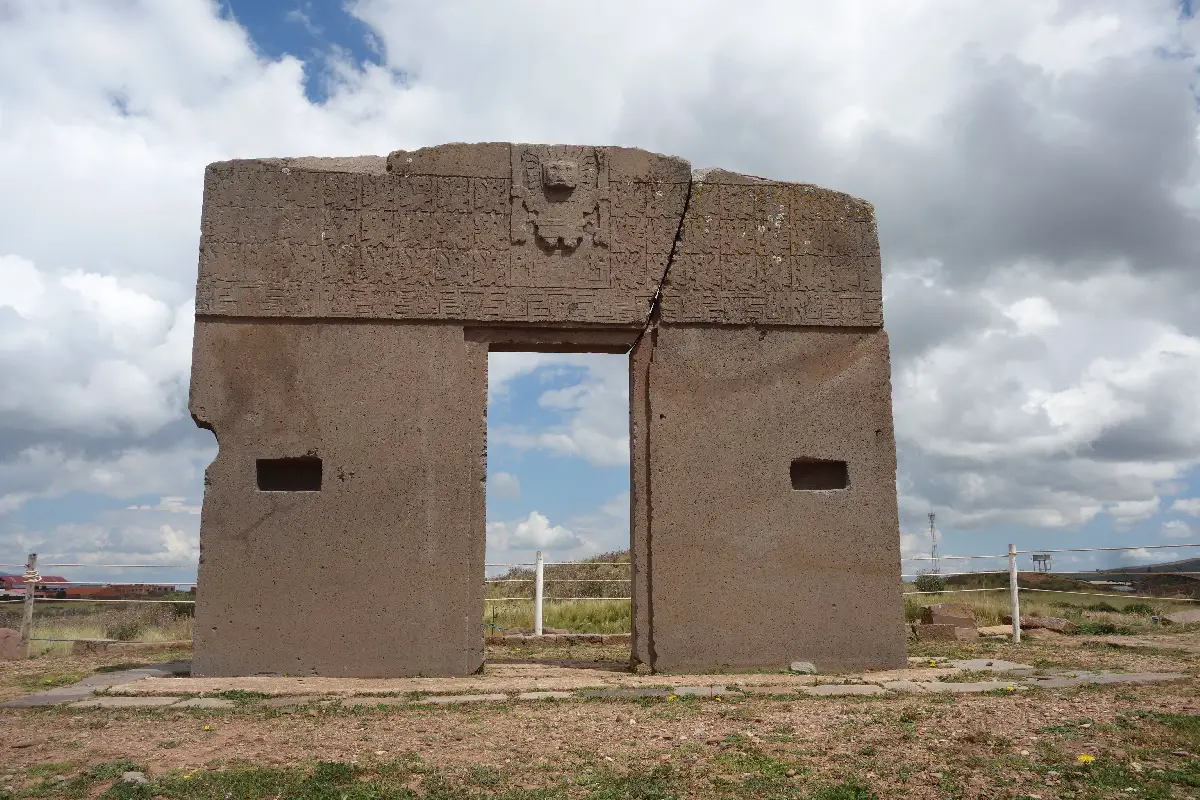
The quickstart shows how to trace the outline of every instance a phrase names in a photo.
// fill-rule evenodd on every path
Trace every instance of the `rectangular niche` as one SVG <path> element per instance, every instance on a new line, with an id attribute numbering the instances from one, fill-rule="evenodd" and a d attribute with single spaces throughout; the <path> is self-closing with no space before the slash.
<path id="1" fill-rule="evenodd" d="M 314 456 L 268 459 L 256 459 L 257 487 L 259 491 L 282 492 L 313 492 L 321 490 L 322 478 L 322 459 Z"/>
<path id="2" fill-rule="evenodd" d="M 791 462 L 790 475 L 793 490 L 805 491 L 840 490 L 849 488 L 848 464 L 844 461 L 807 458 L 798 458 Z"/>

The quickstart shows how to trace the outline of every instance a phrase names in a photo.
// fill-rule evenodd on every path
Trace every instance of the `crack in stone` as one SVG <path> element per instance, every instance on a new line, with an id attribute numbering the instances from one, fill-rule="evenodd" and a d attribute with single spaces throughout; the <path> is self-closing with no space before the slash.
<path id="1" fill-rule="evenodd" d="M 677 229 L 664 271 L 658 282 L 650 304 L 650 309 L 646 321 L 635 342 L 635 346 L 652 326 L 656 326 L 661 314 L 661 303 L 664 285 L 681 246 L 683 229 L 686 219 L 695 182 L 694 177 L 690 175 L 684 204 Z"/>

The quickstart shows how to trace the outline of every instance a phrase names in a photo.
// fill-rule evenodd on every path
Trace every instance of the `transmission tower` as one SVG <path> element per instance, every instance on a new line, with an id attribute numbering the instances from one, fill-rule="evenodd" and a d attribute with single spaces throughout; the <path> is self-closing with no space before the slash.
<path id="1" fill-rule="evenodd" d="M 928 514 L 931 539 L 931 562 L 932 566 L 931 571 L 934 574 L 940 574 L 940 568 L 937 553 L 937 541 L 935 525 L 935 513 L 931 511 Z"/>

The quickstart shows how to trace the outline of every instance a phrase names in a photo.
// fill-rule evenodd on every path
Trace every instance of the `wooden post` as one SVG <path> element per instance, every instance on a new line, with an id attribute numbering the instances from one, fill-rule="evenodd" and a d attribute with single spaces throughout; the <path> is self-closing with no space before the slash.
<path id="1" fill-rule="evenodd" d="M 20 632 L 20 641 L 27 659 L 29 655 L 35 596 L 39 576 L 36 569 L 37 553 L 31 553 L 28 557 L 24 577 L 24 596 L 23 617 Z"/>
<path id="2" fill-rule="evenodd" d="M 1019 574 L 1017 564 L 1015 545 L 1010 543 L 1008 552 L 1010 593 L 1010 601 L 1012 620 L 1012 640 L 1014 644 L 1019 644 L 1021 640 L 1021 626 L 1018 578 Z"/>

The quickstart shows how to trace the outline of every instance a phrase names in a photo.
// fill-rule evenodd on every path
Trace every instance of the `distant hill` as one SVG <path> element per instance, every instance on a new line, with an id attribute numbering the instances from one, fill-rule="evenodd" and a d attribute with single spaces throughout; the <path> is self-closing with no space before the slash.
<path id="1" fill-rule="evenodd" d="M 1051 590 L 1111 593 L 1115 596 L 1134 594 L 1168 598 L 1176 597 L 1200 599 L 1200 575 L 1172 575 L 1154 574 L 1161 572 L 1200 572 L 1200 559 L 1189 559 L 1174 562 L 1109 569 L 1069 576 L 1061 574 L 1027 571 L 1019 572 L 1020 586 Z M 945 578 L 947 585 L 957 588 L 992 588 L 1008 586 L 1008 574 L 952 576 Z M 1106 589 L 1089 582 L 1099 580 L 1128 583 L 1134 591 L 1123 592 Z"/>

